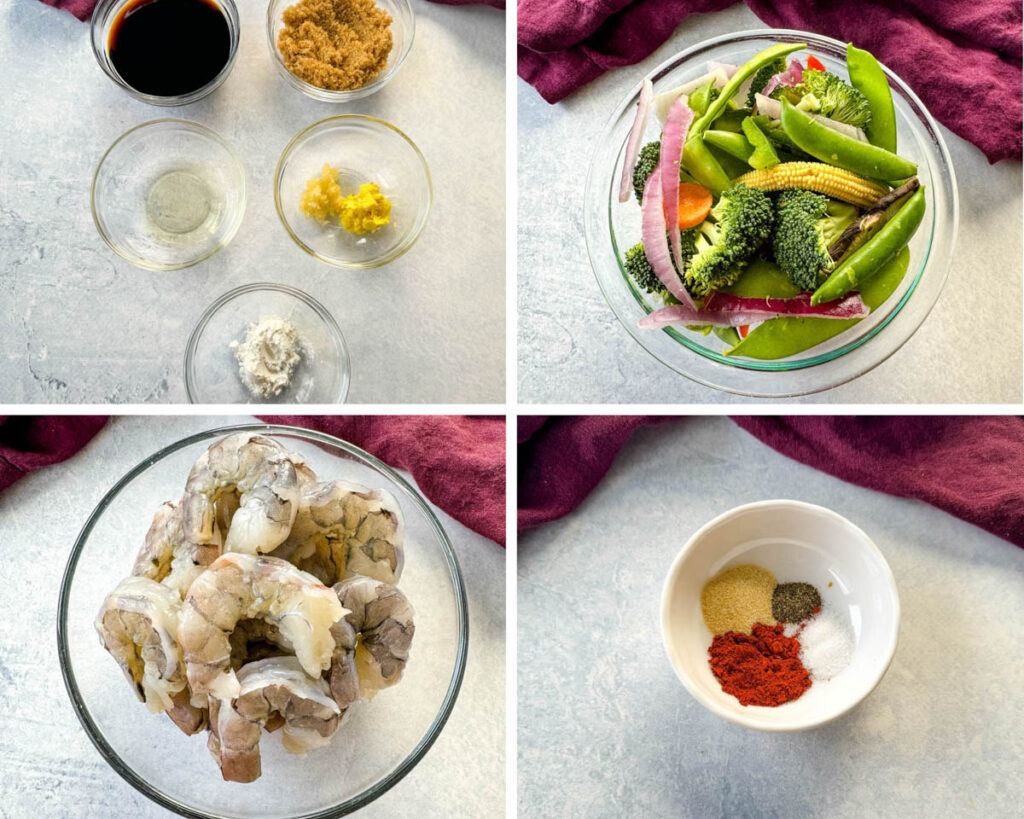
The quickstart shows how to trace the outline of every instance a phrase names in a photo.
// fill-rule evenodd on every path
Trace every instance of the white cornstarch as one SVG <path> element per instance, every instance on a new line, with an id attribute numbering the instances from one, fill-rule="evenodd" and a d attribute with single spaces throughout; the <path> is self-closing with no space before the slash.
<path id="1" fill-rule="evenodd" d="M 846 614 L 826 605 L 800 629 L 798 638 L 801 645 L 800 659 L 815 683 L 831 679 L 847 667 L 851 661 L 854 645 L 854 637 Z"/>
<path id="2" fill-rule="evenodd" d="M 249 391 L 256 397 L 268 397 L 277 396 L 289 386 L 295 368 L 301 360 L 301 343 L 295 327 L 289 322 L 277 316 L 262 316 L 258 322 L 250 325 L 243 341 L 232 341 L 230 345 L 238 361 L 240 378 Z"/>

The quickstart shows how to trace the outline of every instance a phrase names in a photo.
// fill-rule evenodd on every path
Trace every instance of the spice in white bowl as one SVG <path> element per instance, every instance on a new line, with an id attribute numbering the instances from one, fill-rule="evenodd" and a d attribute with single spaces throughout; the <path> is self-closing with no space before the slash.
<path id="1" fill-rule="evenodd" d="M 301 344 L 296 328 L 285 319 L 273 315 L 261 317 L 258 323 L 251 323 L 243 341 L 232 341 L 229 346 L 234 351 L 239 367 L 239 375 L 246 388 L 256 397 L 266 398 L 279 395 L 290 385 L 293 372 L 301 360 Z"/>
<path id="2" fill-rule="evenodd" d="M 820 682 L 832 679 L 850 664 L 854 647 L 854 639 L 850 623 L 844 613 L 831 606 L 827 605 L 800 628 L 798 637 L 801 645 L 800 656 L 804 666 L 810 674 L 813 681 Z"/>

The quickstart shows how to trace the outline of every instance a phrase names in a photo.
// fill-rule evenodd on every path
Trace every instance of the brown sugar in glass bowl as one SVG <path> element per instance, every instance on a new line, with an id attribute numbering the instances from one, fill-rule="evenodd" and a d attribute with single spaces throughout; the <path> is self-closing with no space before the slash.
<path id="1" fill-rule="evenodd" d="M 386 84 L 402 65 L 411 47 L 414 31 L 413 11 L 408 0 L 269 0 L 267 29 L 268 43 L 278 69 L 288 82 L 306 94 L 322 101 L 345 102 L 370 95 Z"/>

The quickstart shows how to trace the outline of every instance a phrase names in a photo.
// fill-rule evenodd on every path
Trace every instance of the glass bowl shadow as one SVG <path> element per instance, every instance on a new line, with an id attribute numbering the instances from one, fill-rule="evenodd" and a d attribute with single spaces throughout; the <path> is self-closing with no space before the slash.
<path id="1" fill-rule="evenodd" d="M 184 360 L 184 372 L 186 391 L 189 401 L 195 404 L 256 403 L 261 404 L 321 404 L 344 403 L 349 390 L 351 367 L 348 347 L 341 329 L 327 308 L 306 293 L 287 285 L 272 283 L 254 283 L 236 288 L 222 295 L 207 308 L 199 319 L 188 340 Z M 296 329 L 301 347 L 301 360 L 293 372 L 290 384 L 280 395 L 263 398 L 255 396 L 241 382 L 238 362 L 230 343 L 243 340 L 251 324 L 259 322 L 263 316 L 277 316 L 291 323 Z"/>
<path id="2" fill-rule="evenodd" d="M 75 712 L 91 741 L 117 774 L 151 800 L 180 815 L 202 819 L 329 819 L 349 814 L 387 792 L 417 765 L 440 734 L 456 701 L 465 670 L 468 642 L 468 612 L 463 578 L 448 535 L 420 493 L 388 465 L 351 444 L 321 432 L 278 425 L 248 424 L 209 430 L 177 441 L 144 459 L 111 488 L 88 517 L 71 551 L 62 580 L 58 606 L 57 639 L 62 675 Z M 370 700 L 355 703 L 329 745 L 300 757 L 285 753 L 277 734 L 262 734 L 263 776 L 249 785 L 224 782 L 201 734 L 187 737 L 164 716 L 148 713 L 114 661 L 101 646 L 92 623 L 106 594 L 131 570 L 134 554 L 149 526 L 151 513 L 164 501 L 179 496 L 191 465 L 215 439 L 237 432 L 256 432 L 270 436 L 305 458 L 321 479 L 343 479 L 390 491 L 401 506 L 406 526 L 406 561 L 400 585 L 416 611 L 416 634 L 403 681 Z"/>
<path id="3" fill-rule="evenodd" d="M 90 25 L 90 36 L 93 53 L 102 70 L 112 81 L 138 100 L 153 105 L 171 107 L 193 103 L 209 95 L 224 82 L 232 70 L 239 46 L 241 29 L 238 11 L 234 0 L 213 0 L 224 13 L 230 37 L 229 56 L 226 64 L 216 76 L 203 86 L 185 94 L 166 96 L 154 95 L 139 91 L 123 80 L 114 66 L 109 53 L 109 40 L 112 27 L 123 8 L 134 0 L 100 0 L 93 13 Z"/>
<path id="4" fill-rule="evenodd" d="M 415 33 L 415 15 L 409 0 L 375 0 L 377 5 L 391 16 L 392 47 L 384 67 L 375 78 L 361 87 L 349 90 L 329 90 L 311 84 L 299 78 L 288 69 L 277 46 L 278 34 L 284 26 L 282 15 L 287 8 L 295 4 L 296 0 L 268 0 L 266 27 L 268 44 L 275 67 L 290 85 L 310 97 L 323 102 L 344 103 L 364 98 L 377 92 L 391 80 L 403 65 L 411 49 Z"/>
<path id="5" fill-rule="evenodd" d="M 604 298 L 630 335 L 650 354 L 679 374 L 704 385 L 730 393 L 767 398 L 799 396 L 830 389 L 866 373 L 897 351 L 915 332 L 933 308 L 948 278 L 958 228 L 958 200 L 953 166 L 939 127 L 917 96 L 897 75 L 885 68 L 895 102 L 900 154 L 918 163 L 920 182 L 925 186 L 927 209 L 923 223 L 910 244 L 911 266 L 895 293 L 867 318 L 822 345 L 781 360 L 757 360 L 723 355 L 728 346 L 715 336 L 670 327 L 660 331 L 641 330 L 636 323 L 660 304 L 634 285 L 621 263 L 626 251 L 640 240 L 640 210 L 633 196 L 626 204 L 617 201 L 626 137 L 634 119 L 640 84 L 620 103 L 600 135 L 587 179 L 584 207 L 585 236 L 591 264 Z M 657 95 L 705 74 L 707 61 L 742 64 L 759 51 L 778 43 L 801 42 L 832 71 L 845 76 L 845 44 L 827 37 L 793 30 L 757 30 L 724 35 L 699 43 L 662 63 L 650 74 Z M 653 116 L 645 140 L 655 138 Z"/>

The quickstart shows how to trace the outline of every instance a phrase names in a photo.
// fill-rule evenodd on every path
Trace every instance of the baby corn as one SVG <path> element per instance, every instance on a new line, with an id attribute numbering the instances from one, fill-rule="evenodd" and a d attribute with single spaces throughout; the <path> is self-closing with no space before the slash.
<path id="1" fill-rule="evenodd" d="M 887 192 L 888 188 L 851 172 L 819 162 L 787 162 L 765 169 L 752 171 L 739 177 L 736 182 L 767 191 L 775 191 L 798 188 L 813 191 L 866 209 Z"/>

